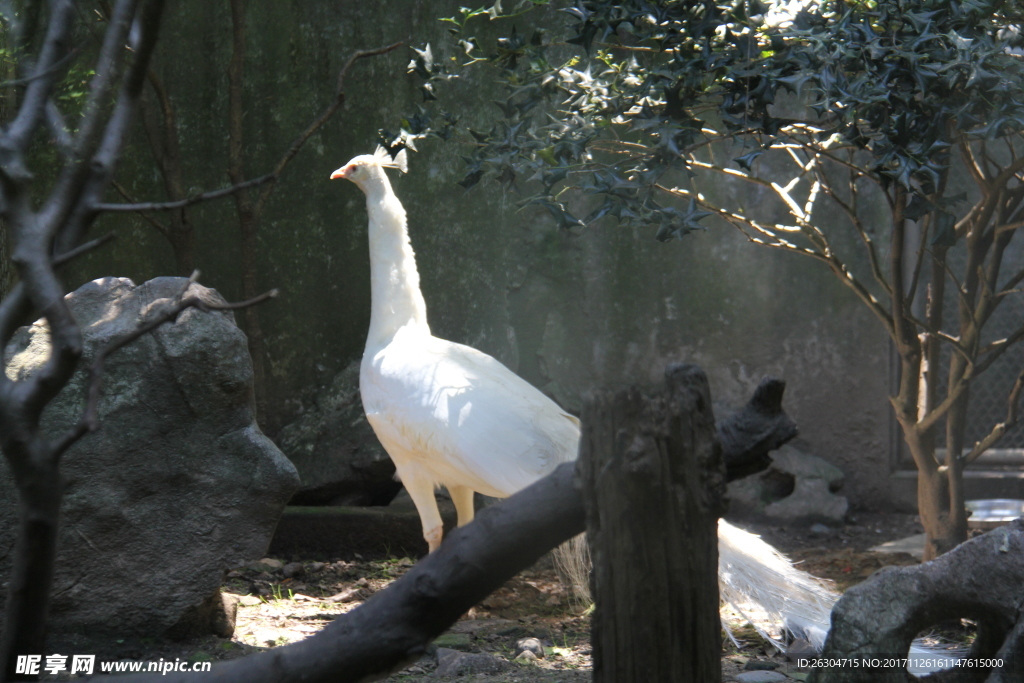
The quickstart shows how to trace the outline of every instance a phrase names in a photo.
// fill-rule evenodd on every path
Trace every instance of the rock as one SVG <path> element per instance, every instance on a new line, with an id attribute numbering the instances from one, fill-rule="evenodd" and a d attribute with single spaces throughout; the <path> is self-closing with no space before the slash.
<path id="1" fill-rule="evenodd" d="M 229 312 L 205 312 L 189 308 L 172 324 L 166 324 L 113 354 L 107 361 L 99 412 L 100 429 L 84 437 L 65 454 L 62 464 L 65 488 L 50 620 L 51 630 L 159 637 L 200 612 L 208 614 L 226 569 L 247 564 L 264 555 L 282 509 L 299 483 L 294 467 L 256 425 L 252 409 L 252 372 L 246 339 Z M 98 347 L 136 327 L 139 317 L 177 295 L 187 281 L 183 278 L 159 278 L 138 286 L 124 278 L 104 278 L 84 285 L 66 299 L 82 330 L 84 353 L 78 373 L 44 412 L 44 427 L 50 435 L 62 434 L 78 422 L 86 390 L 85 369 Z M 4 352 L 5 370 L 10 377 L 24 377 L 35 371 L 48 354 L 48 335 L 42 322 L 20 329 Z M 0 466 L 0 582 L 9 574 L 16 527 L 16 493 L 5 463 Z M 193 283 L 189 292 L 210 301 L 222 301 L 216 292 Z M 228 627 L 207 621 L 210 627 L 225 633 Z"/>
<path id="2" fill-rule="evenodd" d="M 919 565 L 900 567 L 884 567 L 865 581 L 848 589 L 833 608 L 830 630 L 821 657 L 853 659 L 884 657 L 890 653 L 907 652 L 914 635 L 926 632 L 939 623 L 969 618 L 977 621 L 978 635 L 971 647 L 970 657 L 976 663 L 1000 659 L 1006 664 L 988 671 L 975 669 L 976 674 L 942 677 L 947 681 L 984 680 L 988 683 L 1018 683 L 1024 679 L 1024 622 L 1020 607 L 1024 600 L 1024 521 L 1019 519 L 1005 526 L 968 540 L 933 560 Z M 823 667 L 814 670 L 810 680 L 819 683 L 902 683 L 908 679 L 907 672 L 894 667 L 855 671 L 846 667 Z M 957 656 L 937 650 L 931 650 L 911 658 L 910 673 L 923 673 L 937 666 L 952 667 Z M 958 671 L 970 668 L 956 666 Z"/>
<path id="3" fill-rule="evenodd" d="M 781 673 L 773 671 L 749 671 L 736 674 L 733 679 L 738 683 L 774 683 L 789 680 L 787 676 Z"/>
<path id="4" fill-rule="evenodd" d="M 538 661 L 539 657 L 530 650 L 525 650 L 515 655 L 515 661 L 522 663 L 534 663 Z"/>
<path id="5" fill-rule="evenodd" d="M 826 525 L 819 523 L 814 523 L 809 529 L 810 533 L 816 535 L 829 535 L 832 531 L 832 529 Z"/>
<path id="6" fill-rule="evenodd" d="M 432 675 L 439 676 L 449 676 L 474 675 L 499 673 L 507 669 L 509 665 L 506 661 L 492 655 L 483 653 L 471 654 L 440 647 L 437 651 L 437 667 Z"/>
<path id="7" fill-rule="evenodd" d="M 538 658 L 543 658 L 545 654 L 543 645 L 539 639 L 531 637 L 529 638 L 523 638 L 518 640 L 515 645 L 514 653 L 517 657 L 521 653 L 526 652 L 530 652 Z"/>
<path id="8" fill-rule="evenodd" d="M 273 558 L 263 558 L 253 565 L 253 568 L 259 571 L 273 570 L 274 571 L 283 569 L 284 563 L 280 560 Z"/>
<path id="9" fill-rule="evenodd" d="M 790 662 L 795 662 L 801 659 L 808 659 L 817 656 L 818 651 L 814 647 L 808 640 L 802 638 L 798 638 L 789 644 L 785 652 L 786 657 Z"/>
<path id="10" fill-rule="evenodd" d="M 221 593 L 219 587 L 214 594 L 186 610 L 176 623 L 163 634 L 174 640 L 187 640 L 201 637 L 212 633 L 222 638 L 231 638 L 234 634 L 239 600 L 238 596 Z"/>
<path id="11" fill-rule="evenodd" d="M 350 602 L 360 597 L 360 589 L 352 587 L 350 587 L 334 595 L 322 599 L 326 602 Z"/>
<path id="12" fill-rule="evenodd" d="M 292 578 L 300 576 L 305 573 L 305 569 L 302 563 L 298 562 L 292 562 L 294 563 L 289 563 L 283 566 L 282 573 L 285 578 Z"/>
<path id="13" fill-rule="evenodd" d="M 281 430 L 277 440 L 281 449 L 297 467 L 301 481 L 301 487 L 291 502 L 295 505 L 387 505 L 402 487 L 395 479 L 395 467 L 366 420 L 359 392 L 359 362 L 355 361 L 335 377 L 331 384 L 317 395 L 316 404 L 306 409 L 305 413 Z"/>
<path id="14" fill-rule="evenodd" d="M 751 671 L 768 671 L 777 669 L 779 665 L 778 663 L 751 659 L 744 664 L 744 670 Z"/>
<path id="15" fill-rule="evenodd" d="M 768 470 L 728 483 L 729 518 L 755 518 L 761 521 L 773 521 L 786 524 L 843 523 L 848 507 L 846 498 L 835 494 L 843 484 L 843 472 L 822 459 L 802 452 L 788 445 L 771 454 L 772 463 Z"/>

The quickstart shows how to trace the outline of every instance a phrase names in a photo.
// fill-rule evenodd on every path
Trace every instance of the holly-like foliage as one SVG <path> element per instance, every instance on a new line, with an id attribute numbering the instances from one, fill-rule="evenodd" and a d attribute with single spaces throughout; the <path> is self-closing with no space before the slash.
<path id="1" fill-rule="evenodd" d="M 916 198 L 908 217 L 916 219 L 931 209 L 940 214 L 936 240 L 952 241 L 952 224 L 937 192 L 950 162 L 950 149 L 959 139 L 997 139 L 1016 134 L 1024 123 L 1022 37 L 1017 28 L 1019 2 L 903 0 L 766 3 L 755 0 L 708 2 L 581 1 L 558 10 L 549 2 L 530 0 L 503 14 L 501 3 L 446 19 L 463 55 L 456 63 L 435 60 L 430 46 L 418 51 L 409 68 L 421 77 L 424 100 L 435 100 L 438 85 L 483 62 L 495 68 L 508 87 L 506 100 L 497 103 L 503 117 L 489 131 L 468 131 L 475 143 L 462 184 L 468 188 L 488 176 L 513 186 L 525 179 L 540 181 L 542 189 L 527 201 L 547 206 L 562 227 L 589 223 L 609 214 L 631 224 L 658 225 L 658 238 L 667 239 L 693 230 L 707 213 L 692 202 L 682 209 L 658 185 L 672 170 L 690 174 L 703 167 L 702 152 L 713 142 L 729 138 L 744 146 L 731 165 L 746 172 L 767 149 L 792 144 L 808 150 L 859 150 L 871 156 L 858 158 L 858 167 L 886 186 L 895 182 Z M 507 17 L 520 17 L 530 5 L 563 15 L 562 30 L 520 33 Z M 570 214 L 561 199 L 568 185 L 602 197 L 605 202 L 583 219 Z M 453 119 L 435 129 L 425 111 L 405 119 L 404 142 L 429 133 L 452 134 Z M 510 32 L 485 46 L 469 33 L 481 16 L 509 21 Z M 800 97 L 807 106 L 799 119 L 775 112 L 777 99 Z"/>
<path id="2" fill-rule="evenodd" d="M 1024 371 L 1006 396 L 1007 414 L 972 444 L 965 441 L 970 384 L 1024 336 L 1024 326 L 998 340 L 983 332 L 995 311 L 1024 283 L 1024 268 L 1007 255 L 1024 218 L 1024 8 L 1019 0 L 760 0 L 696 1 L 522 0 L 473 10 L 445 19 L 453 35 L 452 57 L 436 58 L 429 48 L 418 51 L 409 69 L 421 79 L 425 104 L 385 141 L 396 147 L 430 135 L 449 136 L 458 127 L 450 115 L 439 128 L 432 123 L 448 82 L 471 70 L 505 85 L 493 125 L 463 135 L 470 147 L 463 187 L 491 178 L 524 195 L 522 203 L 545 206 L 562 229 L 610 219 L 648 231 L 663 242 L 702 228 L 714 216 L 737 227 L 752 241 L 816 259 L 824 264 L 881 320 L 901 359 L 900 381 L 891 403 L 922 478 L 921 514 L 935 555 L 966 537 L 961 470 L 1015 427 Z M 863 258 L 851 258 L 848 235 L 859 240 Z"/>

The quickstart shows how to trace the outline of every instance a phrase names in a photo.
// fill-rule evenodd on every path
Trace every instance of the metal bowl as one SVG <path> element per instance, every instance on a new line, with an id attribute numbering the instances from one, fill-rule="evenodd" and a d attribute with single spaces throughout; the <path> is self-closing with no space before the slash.
<path id="1" fill-rule="evenodd" d="M 967 509 L 971 514 L 968 520 L 968 526 L 973 529 L 980 529 L 984 530 L 993 529 L 1006 524 L 1013 520 L 1024 516 L 1024 500 L 1010 499 L 986 499 L 982 500 L 972 500 L 965 503 Z"/>

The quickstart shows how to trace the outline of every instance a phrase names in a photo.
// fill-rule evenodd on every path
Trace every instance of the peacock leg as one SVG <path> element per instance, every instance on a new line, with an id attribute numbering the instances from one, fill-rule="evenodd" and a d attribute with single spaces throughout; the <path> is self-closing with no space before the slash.
<path id="1" fill-rule="evenodd" d="M 463 486 L 455 485 L 445 485 L 457 511 L 458 526 L 461 527 L 473 521 L 474 517 L 474 494 L 473 490 Z"/>
<path id="2" fill-rule="evenodd" d="M 434 552 L 440 545 L 443 535 L 443 524 L 434 494 L 434 486 L 432 481 L 421 477 L 409 476 L 405 473 L 400 473 L 403 484 L 413 501 L 420 517 L 423 530 L 423 535 L 428 545 L 429 552 Z"/>

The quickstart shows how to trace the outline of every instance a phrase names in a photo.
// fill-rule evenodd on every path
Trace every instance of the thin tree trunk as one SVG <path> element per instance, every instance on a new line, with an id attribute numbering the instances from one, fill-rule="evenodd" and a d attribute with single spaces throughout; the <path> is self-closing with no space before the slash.
<path id="1" fill-rule="evenodd" d="M 141 116 L 149 144 L 161 175 L 168 201 L 179 201 L 187 197 L 184 181 L 177 119 L 173 104 L 162 80 L 151 68 L 146 78 L 156 98 L 160 114 L 160 124 L 156 120 L 157 116 L 144 98 L 141 104 Z M 188 209 L 182 208 L 171 212 L 169 225 L 162 225 L 158 227 L 170 243 L 175 259 L 176 274 L 188 277 L 195 269 L 195 235 Z"/>
<path id="2" fill-rule="evenodd" d="M 677 364 L 666 371 L 667 392 L 646 397 L 636 387 L 592 396 L 585 403 L 578 470 L 587 513 L 588 538 L 594 563 L 595 610 L 593 620 L 594 682 L 645 681 L 712 682 L 721 681 L 719 596 L 717 574 L 717 519 L 724 511 L 724 468 L 716 435 L 707 378 L 697 366 Z"/>
<path id="3" fill-rule="evenodd" d="M 245 27 L 245 4 L 243 0 L 229 0 L 232 15 L 233 45 L 232 55 L 228 70 L 229 90 L 229 160 L 228 173 L 232 183 L 239 184 L 245 181 L 244 158 L 244 127 L 242 93 L 244 72 L 246 32 Z M 249 190 L 244 190 L 234 194 L 240 229 L 243 298 L 248 299 L 258 294 L 258 218 Z M 257 419 L 262 423 L 266 418 L 265 346 L 258 312 L 249 308 L 244 318 L 253 364 Z"/>
<path id="4" fill-rule="evenodd" d="M 0 646 L 2 680 L 27 680 L 15 674 L 16 655 L 26 653 L 41 653 L 44 647 L 50 602 L 50 590 L 55 569 L 60 510 L 63 492 L 60 476 L 55 462 L 30 465 L 14 473 L 19 491 L 19 532 L 7 587 L 7 597 L 3 627 L 3 641 Z M 28 461 L 28 456 L 8 458 L 8 464 Z"/>

